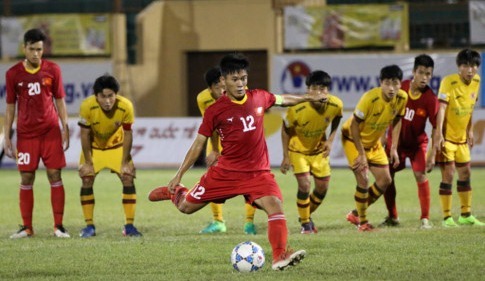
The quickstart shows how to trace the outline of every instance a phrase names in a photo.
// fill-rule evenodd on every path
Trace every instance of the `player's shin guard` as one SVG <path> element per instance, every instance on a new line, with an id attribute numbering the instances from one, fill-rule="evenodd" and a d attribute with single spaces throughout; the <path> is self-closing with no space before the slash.
<path id="1" fill-rule="evenodd" d="M 310 214 L 314 212 L 321 204 L 326 196 L 327 192 L 328 191 L 325 191 L 321 194 L 318 193 L 314 190 L 310 195 Z"/>
<path id="2" fill-rule="evenodd" d="M 58 226 L 63 224 L 63 220 L 65 201 L 65 192 L 63 184 L 61 179 L 61 181 L 53 182 L 50 183 L 51 189 L 51 202 L 54 219 L 54 226 Z"/>
<path id="3" fill-rule="evenodd" d="M 22 217 L 23 223 L 24 226 L 30 229 L 32 229 L 32 219 L 34 203 L 34 200 L 33 185 L 20 185 L 19 194 L 19 202 L 20 212 Z"/>
<path id="4" fill-rule="evenodd" d="M 398 218 L 396 203 L 395 198 L 396 200 L 396 189 L 394 181 L 394 179 L 384 193 L 384 196 L 386 207 L 388 211 L 388 216 L 391 218 Z"/>
<path id="5" fill-rule="evenodd" d="M 251 205 L 247 203 L 245 204 L 246 218 L 246 222 L 251 222 L 251 224 L 254 220 L 254 216 L 256 211 L 256 208 Z"/>
<path id="6" fill-rule="evenodd" d="M 355 202 L 356 206 L 356 209 L 358 213 L 360 221 L 360 224 L 363 224 L 367 222 L 366 213 L 367 213 L 368 201 L 368 191 L 367 189 L 356 186 L 356 191 L 354 195 Z"/>
<path id="7" fill-rule="evenodd" d="M 223 204 L 212 203 L 212 201 L 210 204 L 213 215 L 213 220 L 216 221 L 223 221 L 222 208 L 223 210 Z"/>
<path id="8" fill-rule="evenodd" d="M 441 182 L 440 185 L 439 193 L 442 210 L 443 215 L 444 219 L 446 219 L 451 216 L 452 195 L 452 185 L 450 184 L 445 183 Z"/>
<path id="9" fill-rule="evenodd" d="M 82 209 L 86 224 L 88 225 L 92 225 L 94 224 L 93 220 L 95 201 L 94 195 L 92 187 L 82 187 L 80 193 L 80 197 Z"/>
<path id="10" fill-rule="evenodd" d="M 462 181 L 458 180 L 457 183 L 457 189 L 460 200 L 461 206 L 461 216 L 466 217 L 470 216 L 471 214 L 472 189 L 470 184 L 470 180 Z"/>
<path id="11" fill-rule="evenodd" d="M 372 205 L 375 201 L 377 201 L 379 197 L 383 194 L 383 192 L 380 187 L 378 187 L 375 181 L 371 187 L 369 187 L 368 194 L 369 192 L 368 201 L 368 206 Z"/>
<path id="12" fill-rule="evenodd" d="M 421 211 L 421 216 L 420 220 L 424 218 L 429 219 L 430 199 L 430 193 L 429 182 L 427 179 L 426 181 L 419 183 L 418 184 L 418 195 L 420 203 Z"/>
<path id="13" fill-rule="evenodd" d="M 136 197 L 137 199 L 135 186 L 123 186 L 122 203 L 125 215 L 125 224 L 133 224 L 135 215 L 136 205 Z"/>
<path id="14" fill-rule="evenodd" d="M 298 191 L 297 194 L 297 207 L 300 219 L 300 223 L 306 223 L 310 222 L 310 204 L 309 193 L 305 192 Z"/>
<path id="15" fill-rule="evenodd" d="M 268 238 L 271 245 L 272 249 L 273 260 L 277 260 L 286 249 L 287 243 L 288 230 L 287 228 L 285 215 L 282 213 L 277 213 L 268 216 Z"/>

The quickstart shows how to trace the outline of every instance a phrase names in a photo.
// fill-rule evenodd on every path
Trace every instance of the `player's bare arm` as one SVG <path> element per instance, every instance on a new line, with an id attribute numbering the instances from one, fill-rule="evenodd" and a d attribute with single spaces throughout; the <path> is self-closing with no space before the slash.
<path id="1" fill-rule="evenodd" d="M 212 137 L 211 135 L 210 141 L 212 146 L 212 150 L 206 158 L 206 165 L 209 167 L 215 164 L 220 154 L 219 147 L 219 136 L 216 131 L 214 131 Z"/>
<path id="2" fill-rule="evenodd" d="M 436 151 L 440 151 L 444 144 L 443 134 L 443 130 L 444 118 L 447 107 L 447 103 L 441 102 L 439 104 L 438 114 L 437 112 L 436 129 L 435 134 L 433 137 L 435 140 L 434 144 Z"/>
<path id="3" fill-rule="evenodd" d="M 359 123 L 363 121 L 359 119 L 354 116 L 353 116 L 350 128 L 350 132 L 355 146 L 359 154 L 357 158 L 355 160 L 352 167 L 352 170 L 362 173 L 366 173 L 368 166 L 367 159 L 365 154 L 365 150 L 362 143 L 360 135 L 359 124 Z"/>
<path id="4" fill-rule="evenodd" d="M 131 129 L 129 130 L 124 130 L 123 149 L 123 153 L 121 167 L 121 176 L 125 176 L 126 175 L 134 177 L 134 165 L 130 165 L 131 158 L 131 154 L 133 139 L 133 134 Z"/>
<path id="5" fill-rule="evenodd" d="M 289 141 L 290 137 L 288 127 L 287 129 L 284 123 L 283 123 L 281 131 L 282 145 L 283 155 L 283 159 L 280 167 L 280 171 L 284 174 L 286 174 L 289 169 L 290 169 L 291 165 L 289 158 L 289 151 L 288 153 Z"/>
<path id="6" fill-rule="evenodd" d="M 474 138 L 472 118 L 474 117 L 471 117 L 467 127 L 467 140 L 468 144 L 470 147 L 471 149 L 474 145 Z"/>
<path id="7" fill-rule="evenodd" d="M 89 128 L 81 127 L 81 143 L 82 151 L 85 161 L 85 162 L 79 169 L 79 174 L 81 178 L 85 176 L 94 176 L 94 170 L 92 158 L 91 134 L 91 129 Z"/>
<path id="8" fill-rule="evenodd" d="M 12 144 L 10 136 L 11 136 L 10 132 L 11 132 L 16 109 L 15 104 L 7 104 L 5 117 L 4 126 L 4 136 L 5 140 L 4 145 L 4 151 L 6 156 L 10 158 L 15 158 L 15 153 L 16 155 L 15 149 Z"/>
<path id="9" fill-rule="evenodd" d="M 308 93 L 303 95 L 293 94 L 287 94 L 277 95 L 277 102 L 278 100 L 278 96 L 282 98 L 281 103 L 277 103 L 276 105 L 285 106 L 290 106 L 298 104 L 304 102 L 308 101 L 311 102 L 326 102 L 328 97 L 327 98 L 327 94 L 323 93 L 313 94 L 308 94 Z"/>
<path id="10" fill-rule="evenodd" d="M 400 163 L 399 156 L 397 152 L 398 145 L 400 132 L 401 130 L 402 122 L 401 120 L 402 116 L 396 116 L 393 121 L 392 140 L 390 151 L 390 161 L 394 168 L 398 167 Z"/>
<path id="11" fill-rule="evenodd" d="M 330 153 L 335 136 L 339 125 L 342 118 L 342 116 L 336 116 L 332 121 L 330 133 L 327 139 L 324 144 L 323 156 L 326 157 L 327 157 L 331 154 Z"/>
<path id="12" fill-rule="evenodd" d="M 68 124 L 68 116 L 64 97 L 60 99 L 55 99 L 57 109 L 62 128 L 63 147 L 65 151 L 69 148 L 70 144 L 70 134 Z"/>
<path id="13" fill-rule="evenodd" d="M 198 134 L 188 151 L 182 163 L 174 177 L 170 181 L 168 184 L 168 187 L 171 193 L 174 193 L 176 186 L 180 184 L 182 178 L 185 173 L 195 162 L 198 158 L 204 147 L 208 137 Z"/>

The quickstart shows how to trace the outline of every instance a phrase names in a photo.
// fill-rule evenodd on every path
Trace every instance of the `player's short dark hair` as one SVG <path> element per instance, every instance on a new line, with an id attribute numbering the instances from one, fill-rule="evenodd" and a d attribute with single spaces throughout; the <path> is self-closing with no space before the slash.
<path id="1" fill-rule="evenodd" d="M 470 49 L 467 48 L 462 50 L 457 54 L 456 61 L 457 66 L 464 65 L 462 64 L 469 65 L 476 65 L 478 68 L 481 64 L 481 57 L 479 53 L 477 51 Z"/>
<path id="2" fill-rule="evenodd" d="M 33 43 L 41 41 L 43 42 L 45 41 L 47 37 L 46 36 L 40 29 L 36 28 L 26 31 L 24 35 L 24 44 L 25 46 L 30 43 Z"/>
<path id="3" fill-rule="evenodd" d="M 330 75 L 326 72 L 321 70 L 317 70 L 312 72 L 306 77 L 306 81 L 305 82 L 307 87 L 309 87 L 312 85 L 324 86 L 330 88 L 331 84 L 331 79 Z"/>
<path id="4" fill-rule="evenodd" d="M 415 57 L 413 70 L 415 70 L 420 66 L 422 66 L 426 68 L 430 67 L 434 68 L 434 60 L 429 55 L 425 54 L 422 54 Z"/>
<path id="5" fill-rule="evenodd" d="M 380 79 L 381 81 L 385 79 L 397 79 L 402 80 L 403 74 L 403 73 L 400 67 L 396 65 L 390 65 L 383 67 L 380 72 Z"/>
<path id="6" fill-rule="evenodd" d="M 249 70 L 249 60 L 241 53 L 233 53 L 225 56 L 221 59 L 220 64 L 221 74 L 224 76 L 228 74 L 236 73 L 242 70 L 250 71 Z"/>
<path id="7" fill-rule="evenodd" d="M 108 74 L 104 74 L 96 79 L 93 86 L 93 94 L 96 95 L 102 92 L 104 88 L 105 89 L 109 89 L 116 93 L 119 91 L 120 87 L 119 83 L 115 77 Z"/>
<path id="8" fill-rule="evenodd" d="M 217 84 L 220 80 L 221 75 L 221 71 L 219 67 L 217 66 L 210 68 L 204 75 L 204 79 L 208 87 L 210 87 L 215 84 Z"/>

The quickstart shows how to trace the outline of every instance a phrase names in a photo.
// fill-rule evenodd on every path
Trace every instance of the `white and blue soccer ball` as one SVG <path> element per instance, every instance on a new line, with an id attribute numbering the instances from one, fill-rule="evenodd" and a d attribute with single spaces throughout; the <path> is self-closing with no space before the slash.
<path id="1" fill-rule="evenodd" d="M 263 249 L 256 243 L 251 241 L 247 241 L 239 244 L 234 248 L 231 254 L 231 262 L 235 270 L 243 273 L 256 271 L 263 267 L 265 261 L 265 257 Z"/>

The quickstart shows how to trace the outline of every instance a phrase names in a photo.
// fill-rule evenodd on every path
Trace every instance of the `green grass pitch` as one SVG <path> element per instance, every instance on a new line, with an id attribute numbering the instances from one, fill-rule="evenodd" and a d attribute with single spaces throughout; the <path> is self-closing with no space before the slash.
<path id="1" fill-rule="evenodd" d="M 378 280 L 483 280 L 485 251 L 485 227 L 461 227 L 454 229 L 441 228 L 441 215 L 438 191 L 440 176 L 438 168 L 429 174 L 432 194 L 431 218 L 434 228 L 430 230 L 419 230 L 419 206 L 415 181 L 410 169 L 397 174 L 398 195 L 397 201 L 401 227 L 380 229 L 372 233 L 360 233 L 345 220 L 346 213 L 355 206 L 353 199 L 355 181 L 350 169 L 334 169 L 328 194 L 324 202 L 312 217 L 319 231 L 316 235 L 300 235 L 296 205 L 296 181 L 292 175 L 283 175 L 277 170 L 273 170 L 285 198 L 284 206 L 289 230 L 289 245 L 296 249 L 305 249 L 308 254 L 301 264 L 284 272 L 272 272 L 271 267 L 271 251 L 267 238 L 266 215 L 259 209 L 254 219 L 258 229 L 258 235 L 250 236 L 243 234 L 244 210 L 243 197 L 231 199 L 224 206 L 224 216 L 228 229 L 226 234 L 204 235 L 198 233 L 211 219 L 211 208 L 207 207 L 192 215 L 185 215 L 178 212 L 170 202 L 151 203 L 147 199 L 148 192 L 158 185 L 166 184 L 176 171 L 172 170 L 146 170 L 138 169 L 136 182 L 138 201 L 135 225 L 145 235 L 141 238 L 126 238 L 121 235 L 124 218 L 121 202 L 121 183 L 115 175 L 105 170 L 98 175 L 94 189 L 96 198 L 95 217 L 97 236 L 90 239 L 82 239 L 77 235 L 84 224 L 79 198 L 80 181 L 75 170 L 63 170 L 63 179 L 66 190 L 66 205 L 64 225 L 73 237 L 68 240 L 52 237 L 52 218 L 49 190 L 44 170 L 38 171 L 35 188 L 34 224 L 35 236 L 29 239 L 11 240 L 10 236 L 21 222 L 18 206 L 18 190 L 19 176 L 16 170 L 0 170 L 0 178 L 2 183 L 0 237 L 0 280 Z M 267 261 L 263 269 L 255 273 L 241 274 L 234 271 L 230 263 L 230 253 L 235 244 L 251 239 L 265 248 Z M 476 217 L 485 222 L 485 169 L 472 169 L 473 202 L 472 210 Z M 369 220 L 377 226 L 387 214 L 382 198 L 368 210 Z M 186 174 L 182 183 L 191 187 L 205 170 L 193 169 Z M 459 213 L 459 200 L 454 186 L 452 213 L 456 219 Z"/>

